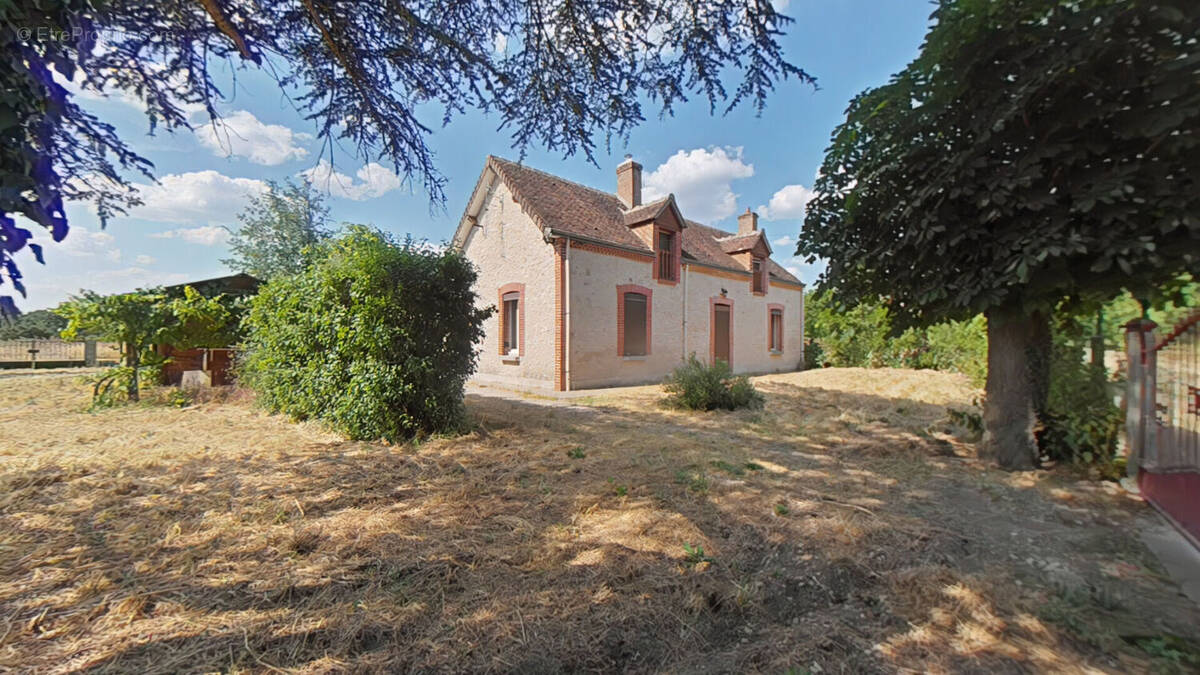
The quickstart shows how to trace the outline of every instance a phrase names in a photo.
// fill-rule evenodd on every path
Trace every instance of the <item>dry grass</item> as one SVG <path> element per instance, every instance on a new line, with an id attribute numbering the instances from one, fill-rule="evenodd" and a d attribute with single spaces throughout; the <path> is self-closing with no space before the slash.
<path id="1" fill-rule="evenodd" d="M 0 379 L 0 669 L 146 672 L 215 671 L 784 671 L 790 668 L 842 672 L 913 670 L 1137 671 L 1156 666 L 1128 637 L 1172 633 L 1194 638 L 1200 615 L 1168 585 L 1127 531 L 1143 509 L 1124 497 L 1049 472 L 1015 477 L 988 469 L 948 421 L 946 407 L 968 409 L 974 392 L 958 377 L 928 372 L 832 370 L 757 378 L 768 404 L 762 411 L 700 414 L 662 410 L 653 387 L 563 406 L 554 402 L 471 396 L 476 433 L 401 447 L 346 441 L 313 427 L 263 415 L 238 395 L 182 409 L 145 405 L 97 413 L 82 413 L 87 397 L 71 378 Z"/>

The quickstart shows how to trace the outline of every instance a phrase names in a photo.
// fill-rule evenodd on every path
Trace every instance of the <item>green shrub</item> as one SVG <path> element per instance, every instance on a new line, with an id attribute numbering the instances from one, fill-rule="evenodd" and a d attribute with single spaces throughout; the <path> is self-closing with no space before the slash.
<path id="1" fill-rule="evenodd" d="M 983 386 L 986 379 L 987 367 L 987 339 L 985 318 L 981 315 L 965 321 L 950 321 L 929 326 L 925 331 L 928 350 L 925 358 L 918 367 L 960 372 L 968 376 L 976 386 Z"/>
<path id="2" fill-rule="evenodd" d="M 1115 457 L 1124 417 L 1114 401 L 1113 388 L 1103 367 L 1094 365 L 1085 359 L 1084 347 L 1091 332 L 1083 319 L 1069 316 L 1060 319 L 1054 329 L 1050 368 L 1050 383 L 1046 414 L 1038 437 L 1040 450 L 1051 459 L 1076 463 L 1109 465 Z"/>
<path id="3" fill-rule="evenodd" d="M 898 335 L 894 335 L 891 315 L 884 303 L 865 303 L 849 308 L 836 306 L 829 292 L 810 291 L 806 295 L 806 338 L 805 367 L 890 367 L 955 371 L 966 375 L 978 386 L 982 386 L 986 377 L 986 356 L 987 350 L 986 323 L 982 315 L 963 321 L 949 321 L 922 328 L 909 328 Z"/>
<path id="4" fill-rule="evenodd" d="M 830 292 L 809 291 L 805 297 L 805 328 L 807 336 L 819 346 L 820 364 L 838 367 L 877 367 L 883 365 L 883 356 L 887 349 L 890 324 L 887 309 L 881 304 L 861 304 L 851 308 L 846 308 L 835 305 Z"/>
<path id="5" fill-rule="evenodd" d="M 269 409 L 300 419 L 315 418 L 352 438 L 400 440 L 420 434 L 459 430 L 464 424 L 463 387 L 476 365 L 475 344 L 482 335 L 484 321 L 494 309 L 477 309 L 472 287 L 477 275 L 469 262 L 457 251 L 426 251 L 409 241 L 399 246 L 380 231 L 352 225 L 343 236 L 323 244 L 314 251 L 313 263 L 299 274 L 272 279 L 253 300 L 245 322 L 246 344 L 239 368 L 242 381 L 257 392 L 258 400 Z"/>
<path id="6" fill-rule="evenodd" d="M 762 406 L 764 399 L 745 376 L 734 376 L 728 363 L 718 360 L 712 366 L 699 361 L 693 353 L 685 363 L 674 370 L 663 385 L 669 395 L 667 401 L 675 407 L 694 410 L 711 410 L 719 408 L 732 410 L 745 407 L 756 408 Z"/>
<path id="7" fill-rule="evenodd" d="M 816 340 L 807 340 L 804 347 L 804 358 L 803 369 L 808 370 L 822 368 L 826 366 L 824 352 L 820 343 Z"/>

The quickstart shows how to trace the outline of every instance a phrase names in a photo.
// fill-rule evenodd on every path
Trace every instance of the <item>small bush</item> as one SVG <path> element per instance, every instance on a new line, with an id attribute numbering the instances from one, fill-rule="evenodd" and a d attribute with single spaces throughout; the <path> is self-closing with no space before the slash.
<path id="1" fill-rule="evenodd" d="M 130 392 L 133 388 L 135 368 L 118 364 L 97 373 L 81 376 L 80 381 L 92 387 L 92 398 L 89 409 L 93 411 L 125 405 L 131 401 Z M 151 351 L 144 358 L 148 359 L 136 368 L 137 382 L 157 382 L 161 377 L 164 361 Z M 140 392 L 140 385 L 135 388 Z"/>
<path id="2" fill-rule="evenodd" d="M 1059 318 L 1054 327 L 1052 348 L 1050 356 L 1050 382 L 1046 412 L 1042 420 L 1043 427 L 1038 434 L 1039 449 L 1050 459 L 1084 465 L 1098 465 L 1102 471 L 1111 466 L 1115 456 L 1123 422 L 1123 415 L 1114 401 L 1113 383 L 1109 381 L 1104 368 L 1085 360 L 1085 346 L 1091 331 L 1084 318 L 1069 315 Z"/>
<path id="3" fill-rule="evenodd" d="M 685 563 L 689 566 L 694 566 L 706 562 L 710 563 L 715 560 L 706 554 L 702 545 L 694 545 L 684 542 L 683 547 L 685 554 Z"/>
<path id="4" fill-rule="evenodd" d="M 684 364 L 676 369 L 666 380 L 664 388 L 668 394 L 667 402 L 674 407 L 693 410 L 756 408 L 763 406 L 764 399 L 745 376 L 734 376 L 728 363 L 718 360 L 711 365 L 700 362 L 693 353 Z"/>
<path id="5" fill-rule="evenodd" d="M 239 375 L 267 408 L 301 419 L 315 418 L 352 438 L 399 440 L 425 434 L 454 431 L 464 427 L 463 387 L 476 365 L 475 345 L 492 310 L 476 308 L 472 286 L 477 276 L 469 261 L 456 251 L 433 252 L 407 242 L 400 246 L 378 230 L 354 225 L 341 237 L 319 246 L 310 265 L 297 275 L 274 278 L 256 295 L 244 324 L 248 333 Z"/>
<path id="6" fill-rule="evenodd" d="M 803 369 L 809 370 L 826 367 L 825 356 L 820 343 L 816 340 L 807 340 L 804 346 L 803 365 Z"/>

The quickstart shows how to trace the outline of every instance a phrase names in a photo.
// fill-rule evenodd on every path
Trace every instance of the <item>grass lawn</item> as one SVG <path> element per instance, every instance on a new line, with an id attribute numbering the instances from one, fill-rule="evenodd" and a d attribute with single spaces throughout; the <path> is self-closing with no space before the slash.
<path id="1" fill-rule="evenodd" d="M 88 393 L 70 376 L 0 378 L 0 670 L 166 672 L 496 671 L 841 672 L 950 671 L 1001 672 L 1127 672 L 1194 669 L 1200 612 L 1168 582 L 1134 533 L 1151 512 L 1110 485 L 1085 481 L 1065 470 L 1009 475 L 980 463 L 963 431 L 952 428 L 947 409 L 970 410 L 975 392 L 958 376 L 932 372 L 834 369 L 756 378 L 768 401 L 765 410 L 701 414 L 662 410 L 655 387 L 563 402 L 472 394 L 467 400 L 478 425 L 473 434 L 404 446 L 345 441 L 318 428 L 262 414 L 242 394 L 181 409 L 149 404 L 96 413 L 84 412 Z"/>

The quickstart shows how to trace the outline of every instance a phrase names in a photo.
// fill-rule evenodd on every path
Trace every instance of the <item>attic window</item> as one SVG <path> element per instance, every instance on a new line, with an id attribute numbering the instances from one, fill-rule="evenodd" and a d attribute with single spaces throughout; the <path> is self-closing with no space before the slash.
<path id="1" fill-rule="evenodd" d="M 756 257 L 752 262 L 752 293 L 761 294 L 765 293 L 765 271 L 763 261 Z"/>
<path id="2" fill-rule="evenodd" d="M 657 267 L 657 279 L 661 281 L 677 281 L 677 262 L 675 252 L 675 233 L 663 230 L 658 230 L 656 245 Z"/>

